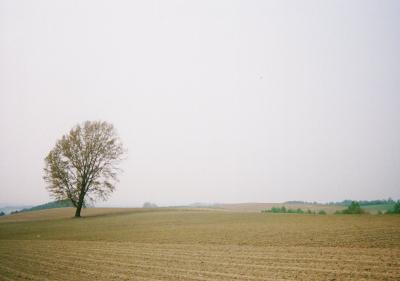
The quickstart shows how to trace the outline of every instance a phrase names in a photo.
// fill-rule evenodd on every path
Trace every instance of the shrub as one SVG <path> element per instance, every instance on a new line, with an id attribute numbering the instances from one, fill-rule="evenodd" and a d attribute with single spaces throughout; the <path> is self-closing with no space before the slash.
<path id="1" fill-rule="evenodd" d="M 266 209 L 261 212 L 270 213 L 286 213 L 287 211 L 285 207 L 273 207 L 270 209 Z"/>
<path id="2" fill-rule="evenodd" d="M 389 210 L 385 213 L 390 214 L 400 214 L 400 200 L 398 200 L 395 204 L 392 209 Z"/>
<path id="3" fill-rule="evenodd" d="M 321 215 L 326 215 L 327 214 L 325 210 L 319 210 L 318 214 Z"/>
<path id="4" fill-rule="evenodd" d="M 284 207 L 272 207 L 271 209 L 267 209 L 260 211 L 263 213 L 282 213 L 299 214 L 316 214 L 316 212 L 314 211 L 309 210 L 305 211 L 300 208 L 296 209 L 287 209 L 287 208 L 283 206 Z"/>
<path id="5" fill-rule="evenodd" d="M 366 212 L 361 208 L 359 203 L 355 201 L 352 201 L 350 205 L 349 205 L 347 209 L 340 211 L 336 211 L 335 214 L 362 214 Z"/>

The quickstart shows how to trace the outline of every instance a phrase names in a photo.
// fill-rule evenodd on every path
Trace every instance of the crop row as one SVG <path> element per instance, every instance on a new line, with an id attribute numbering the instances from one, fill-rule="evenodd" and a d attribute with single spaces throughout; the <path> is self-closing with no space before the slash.
<path id="1" fill-rule="evenodd" d="M 397 280 L 400 276 L 400 251 L 396 249 L 359 249 L 296 247 L 264 247 L 230 246 L 162 244 L 74 241 L 10 241 L 0 241 L 0 278 L 7 280 L 43 280 L 47 278 L 51 280 L 162 280 L 275 280 L 319 280 L 329 278 L 367 280 Z"/>

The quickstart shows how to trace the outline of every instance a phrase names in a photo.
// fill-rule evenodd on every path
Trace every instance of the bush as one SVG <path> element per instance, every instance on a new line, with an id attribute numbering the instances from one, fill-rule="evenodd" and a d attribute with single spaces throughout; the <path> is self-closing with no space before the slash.
<path id="1" fill-rule="evenodd" d="M 264 210 L 265 212 L 278 213 L 286 213 L 287 211 L 285 207 L 283 206 L 284 207 L 279 208 L 281 207 L 273 207 L 269 210 Z"/>
<path id="2" fill-rule="evenodd" d="M 362 214 L 366 212 L 361 208 L 359 203 L 355 201 L 352 201 L 350 205 L 349 205 L 347 209 L 340 211 L 336 211 L 335 214 Z"/>
<path id="3" fill-rule="evenodd" d="M 400 200 L 398 200 L 395 204 L 392 209 L 389 210 L 385 213 L 390 214 L 400 214 Z"/>
<path id="4" fill-rule="evenodd" d="M 325 210 L 319 210 L 318 214 L 321 215 L 326 215 L 327 214 Z"/>
<path id="5" fill-rule="evenodd" d="M 287 208 L 283 206 L 284 207 L 272 207 L 271 209 L 267 209 L 260 211 L 263 213 L 282 213 L 299 214 L 316 214 L 316 212 L 314 211 L 309 210 L 305 211 L 299 208 L 297 209 L 287 209 Z"/>
<path id="6" fill-rule="evenodd" d="M 286 211 L 286 209 L 283 209 L 279 207 L 271 207 L 273 208 L 269 209 L 262 210 L 262 212 L 269 213 L 285 213 Z"/>

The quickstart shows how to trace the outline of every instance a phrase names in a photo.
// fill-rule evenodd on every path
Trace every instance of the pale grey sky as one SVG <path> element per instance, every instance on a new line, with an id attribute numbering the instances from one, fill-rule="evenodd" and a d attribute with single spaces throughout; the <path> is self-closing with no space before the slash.
<path id="1" fill-rule="evenodd" d="M 128 151 L 117 190 L 107 204 L 125 206 L 138 205 L 148 200 L 162 205 L 198 202 L 273 202 L 289 200 L 331 201 L 349 198 L 356 199 L 400 198 L 400 1 L 253 1 L 249 0 L 237 1 L 22 1 L 0 0 L 0 203 L 37 204 L 50 200 L 42 179 L 45 156 L 59 138 L 77 123 L 87 120 L 105 120 L 115 125 Z"/>

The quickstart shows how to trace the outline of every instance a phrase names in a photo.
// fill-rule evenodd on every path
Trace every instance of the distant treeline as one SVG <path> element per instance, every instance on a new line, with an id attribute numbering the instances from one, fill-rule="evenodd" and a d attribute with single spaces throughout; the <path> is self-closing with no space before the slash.
<path id="1" fill-rule="evenodd" d="M 334 205 L 349 206 L 353 203 L 351 202 L 357 202 L 360 206 L 379 205 L 385 205 L 390 204 L 388 205 L 393 205 L 397 202 L 392 199 L 393 198 L 388 198 L 387 200 L 383 199 L 384 200 L 362 200 L 358 201 L 350 200 L 344 200 L 340 202 L 331 202 L 327 204 Z"/>
<path id="2" fill-rule="evenodd" d="M 56 208 L 73 207 L 73 206 L 72 202 L 68 199 L 65 200 L 55 201 L 40 205 L 32 207 L 33 208 L 26 208 L 18 211 L 14 211 L 10 213 L 12 214 L 18 213 L 22 212 L 33 211 L 48 209 Z"/>
<path id="3" fill-rule="evenodd" d="M 393 205 L 397 202 L 391 198 L 387 198 L 389 199 L 375 200 L 358 200 L 360 201 L 355 200 L 351 200 L 347 199 L 342 201 L 335 202 L 331 202 L 327 203 L 328 205 L 349 206 L 354 202 L 358 202 L 360 206 L 381 205 Z M 287 201 L 283 203 L 288 204 L 315 204 L 313 205 L 320 204 L 325 204 L 314 201 L 313 202 L 305 201 L 298 201 L 294 200 L 296 201 Z"/>
<path id="4" fill-rule="evenodd" d="M 314 205 L 318 204 L 322 204 L 323 203 L 319 203 L 315 201 L 314 202 L 304 201 L 294 200 L 292 201 L 287 201 L 283 203 L 286 204 L 307 204 L 309 205 L 314 204 Z"/>
<path id="5" fill-rule="evenodd" d="M 267 209 L 260 211 L 263 213 L 284 213 L 307 214 L 317 214 L 324 215 L 326 214 L 325 210 L 321 210 L 317 212 L 315 211 L 298 209 L 290 209 L 283 206 L 281 207 L 272 207 L 271 209 Z M 361 204 L 357 201 L 351 201 L 347 208 L 342 210 L 337 210 L 334 214 L 364 214 L 369 212 L 363 209 Z M 400 199 L 396 202 L 393 201 L 392 207 L 384 212 L 378 210 L 377 214 L 400 214 Z M 367 204 L 366 206 L 375 205 L 381 205 L 379 204 Z M 366 202 L 372 202 L 370 201 L 363 201 Z M 389 202 L 384 205 L 390 204 Z"/>
<path id="6" fill-rule="evenodd" d="M 367 213 L 362 207 L 360 203 L 356 201 L 352 201 L 347 207 L 345 210 L 339 210 L 334 213 L 336 214 L 362 214 Z M 385 212 L 385 214 L 400 214 L 400 199 L 396 202 L 393 201 L 393 206 Z M 378 214 L 383 214 L 384 212 L 380 210 L 378 210 Z M 376 205 L 381 205 L 379 204 L 368 204 L 363 206 Z M 385 204 L 389 204 L 391 203 L 387 203 Z"/>
<path id="7" fill-rule="evenodd" d="M 309 210 L 309 209 L 305 211 L 299 208 L 297 209 L 293 209 L 287 208 L 284 206 L 280 207 L 273 207 L 270 209 L 266 209 L 261 211 L 261 212 L 266 213 L 283 213 L 302 214 L 313 214 L 326 215 L 326 211 L 324 210 L 319 210 L 318 212 Z"/>

